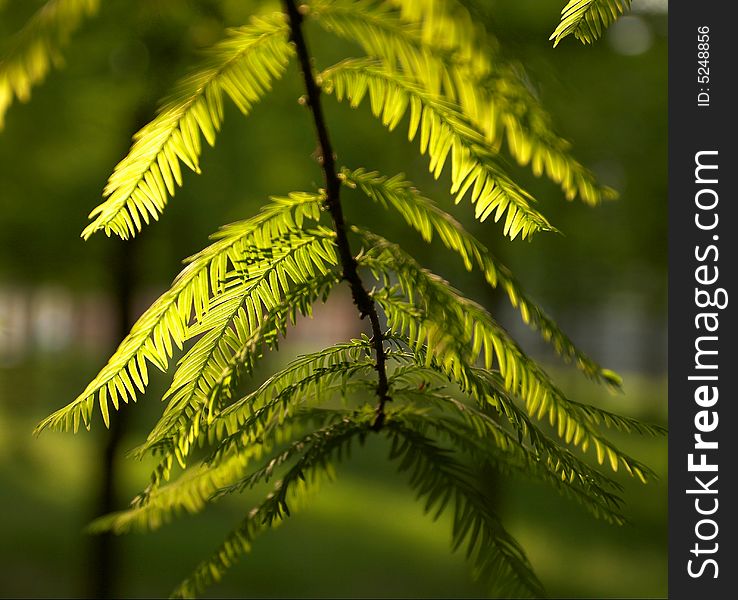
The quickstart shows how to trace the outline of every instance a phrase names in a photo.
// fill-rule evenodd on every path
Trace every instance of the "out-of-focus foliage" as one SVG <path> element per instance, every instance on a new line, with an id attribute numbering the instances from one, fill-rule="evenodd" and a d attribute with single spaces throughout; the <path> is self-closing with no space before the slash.
<path id="1" fill-rule="evenodd" d="M 33 16 L 26 25 L 13 39 L 11 47 L 0 56 L 0 131 L 2 130 L 6 111 L 15 97 L 23 102 L 29 101 L 32 87 L 43 81 L 52 65 L 58 65 L 61 61 L 61 49 L 67 42 L 70 35 L 79 25 L 81 20 L 97 11 L 100 0 L 49 0 Z"/>
<path id="2" fill-rule="evenodd" d="M 554 41 L 554 46 L 558 45 L 563 38 L 572 34 L 584 44 L 589 44 L 600 38 L 604 30 L 609 26 L 630 7 L 631 0 L 570 0 L 562 10 L 561 22 L 549 38 Z"/>

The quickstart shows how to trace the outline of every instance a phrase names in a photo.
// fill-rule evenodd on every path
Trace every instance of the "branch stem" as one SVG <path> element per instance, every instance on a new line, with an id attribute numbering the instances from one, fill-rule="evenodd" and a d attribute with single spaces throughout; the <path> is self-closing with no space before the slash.
<path id="1" fill-rule="evenodd" d="M 373 345 L 376 356 L 376 368 L 378 376 L 377 394 L 378 400 L 375 418 L 371 428 L 378 431 L 384 423 L 384 405 L 389 400 L 386 367 L 386 355 L 383 343 L 383 336 L 375 303 L 364 286 L 358 271 L 356 262 L 349 243 L 340 197 L 341 183 L 337 171 L 334 152 L 330 140 L 320 98 L 320 88 L 314 78 L 310 55 L 302 28 L 302 16 L 294 0 L 283 0 L 291 31 L 291 39 L 295 44 L 307 95 L 307 105 L 311 113 L 317 135 L 320 153 L 319 159 L 324 175 L 326 190 L 326 203 L 331 216 L 336 234 L 336 241 L 342 268 L 342 276 L 349 284 L 354 302 L 362 319 L 368 316 L 371 324 Z"/>

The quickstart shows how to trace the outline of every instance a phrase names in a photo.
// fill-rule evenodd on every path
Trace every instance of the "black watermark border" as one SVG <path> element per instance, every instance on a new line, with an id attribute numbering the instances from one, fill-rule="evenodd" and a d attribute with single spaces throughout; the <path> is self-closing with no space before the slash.
<path id="1" fill-rule="evenodd" d="M 669 2 L 669 479 L 669 598 L 733 598 L 737 555 L 735 470 L 738 459 L 735 377 L 735 357 L 738 257 L 736 223 L 738 160 L 735 137 L 738 132 L 738 88 L 737 61 L 734 3 L 723 0 L 703 0 L 699 2 Z"/>

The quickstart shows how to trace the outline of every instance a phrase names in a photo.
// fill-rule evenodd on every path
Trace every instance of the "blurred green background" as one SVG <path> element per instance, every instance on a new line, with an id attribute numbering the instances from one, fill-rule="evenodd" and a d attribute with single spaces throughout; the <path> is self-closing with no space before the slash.
<path id="1" fill-rule="evenodd" d="M 190 173 L 160 220 L 130 244 L 96 235 L 86 244 L 78 236 L 111 170 L 128 149 L 131 134 L 152 114 L 156 103 L 204 49 L 221 37 L 224 27 L 243 23 L 259 2 L 240 0 L 111 0 L 77 33 L 65 54 L 66 66 L 33 92 L 32 103 L 12 106 L 0 142 L 0 592 L 4 596 L 79 596 L 93 593 L 94 548 L 82 528 L 95 515 L 105 433 L 30 436 L 37 420 L 74 398 L 109 356 L 119 338 L 121 264 L 131 264 L 128 305 L 139 314 L 178 272 L 181 259 L 200 249 L 217 226 L 252 214 L 270 195 L 317 188 L 321 182 L 310 119 L 297 100 L 302 92 L 294 66 L 247 120 L 231 105 L 215 148 L 204 150 L 201 177 Z M 591 48 L 569 38 L 554 51 L 547 39 L 557 22 L 563 0 L 499 0 L 482 3 L 478 16 L 501 41 L 506 54 L 522 61 L 561 133 L 572 140 L 578 157 L 621 193 L 620 199 L 595 209 L 564 201 L 557 187 L 513 166 L 510 171 L 540 200 L 543 211 L 564 236 L 539 235 L 530 243 L 504 241 L 497 225 L 475 223 L 467 202 L 451 207 L 445 182 L 433 182 L 401 131 L 389 135 L 364 107 L 357 112 L 326 97 L 327 115 L 341 163 L 392 173 L 402 171 L 451 212 L 498 254 L 583 349 L 625 377 L 625 395 L 611 396 L 564 367 L 524 329 L 515 313 L 449 256 L 408 233 L 389 213 L 369 212 L 358 195 L 346 195 L 348 217 L 367 222 L 414 253 L 419 260 L 489 307 L 575 398 L 656 422 L 666 423 L 666 1 L 634 1 L 634 11 Z M 255 548 L 210 595 L 217 596 L 483 597 L 485 590 L 471 580 L 461 555 L 449 553 L 449 522 L 433 523 L 385 461 L 387 449 L 377 439 L 339 468 L 336 482 L 323 486 L 308 509 L 259 540 Z M 628 452 L 656 469 L 662 479 L 645 487 L 623 479 L 629 524 L 618 528 L 593 520 L 582 508 L 538 484 L 497 479 L 494 498 L 510 530 L 521 540 L 551 597 L 664 597 L 666 593 L 666 439 L 616 438 Z M 155 534 L 120 537 L 111 594 L 127 597 L 163 595 L 222 538 L 249 506 L 247 498 L 233 498 L 194 518 L 188 516 Z M 359 331 L 346 297 L 337 297 L 309 323 L 302 323 L 278 356 L 268 359 L 264 373 L 303 350 Z M 158 401 L 166 379 L 162 376 L 128 417 L 123 450 L 138 444 L 161 407 Z M 119 507 L 145 485 L 148 465 L 126 460 L 122 450 L 116 458 L 121 478 Z M 0 38 L 5 44 L 40 2 L 0 1 Z M 311 27 L 307 34 L 321 66 L 345 52 L 359 53 Z"/>

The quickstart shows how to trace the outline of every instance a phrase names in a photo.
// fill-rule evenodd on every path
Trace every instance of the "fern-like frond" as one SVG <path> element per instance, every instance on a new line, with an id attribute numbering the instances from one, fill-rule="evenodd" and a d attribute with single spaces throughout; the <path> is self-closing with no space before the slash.
<path id="1" fill-rule="evenodd" d="M 399 471 L 409 473 L 411 486 L 417 491 L 418 497 L 424 500 L 426 512 L 434 511 L 436 518 L 444 511 L 449 503 L 453 503 L 453 549 L 466 546 L 466 557 L 473 564 L 475 575 L 485 580 L 501 597 L 519 597 L 523 595 L 542 598 L 544 591 L 520 545 L 506 530 L 497 515 L 492 512 L 489 501 L 474 487 L 472 474 L 447 451 L 440 447 L 431 439 L 389 417 L 385 426 L 392 445 L 390 457 L 399 461 Z"/>
<path id="2" fill-rule="evenodd" d="M 561 446 L 542 432 L 523 409 L 519 408 L 516 402 L 506 389 L 498 373 L 463 364 L 451 372 L 428 354 L 427 347 L 416 348 L 412 353 L 414 364 L 397 371 L 391 378 L 393 385 L 399 376 L 400 381 L 422 377 L 427 380 L 435 374 L 442 377 L 445 382 L 454 384 L 485 415 L 493 411 L 496 418 L 501 416 L 520 446 L 528 444 L 538 457 L 546 462 L 560 478 L 572 482 L 578 479 L 581 484 L 586 485 L 590 482 L 595 482 L 604 488 L 620 489 L 618 485 L 588 465 L 566 448 Z M 498 438 L 498 432 L 490 430 L 487 433 L 492 435 L 499 447 L 505 449 L 507 445 L 503 438 Z M 430 390 L 428 401 L 432 403 L 439 398 L 437 390 Z M 415 394 L 410 386 L 404 385 L 401 393 L 411 396 Z M 459 403 L 443 395 L 440 400 L 452 402 L 452 407 L 458 409 Z M 483 434 L 486 428 L 477 423 L 471 423 Z M 418 395 L 414 400 L 422 405 L 422 398 Z M 405 338 L 403 342 L 410 346 L 412 340 Z M 417 388 L 424 390 L 424 385 Z"/>
<path id="3" fill-rule="evenodd" d="M 361 392 L 372 394 L 376 391 L 376 364 L 371 355 L 373 348 L 371 340 L 364 335 L 360 340 L 335 345 L 316 353 L 300 357 L 294 361 L 284 370 L 277 373 L 262 384 L 258 389 L 225 408 L 208 426 L 208 438 L 211 443 L 218 443 L 214 458 L 235 448 L 246 447 L 263 438 L 267 431 L 281 424 L 297 410 L 304 410 L 306 404 L 313 406 L 321 405 L 337 394 L 344 402 L 348 402 L 350 397 L 361 398 Z M 403 364 L 413 361 L 413 356 L 400 349 L 391 347 L 384 350 L 387 363 Z"/>
<path id="4" fill-rule="evenodd" d="M 83 19 L 97 12 L 100 0 L 48 0 L 30 19 L 16 35 L 9 48 L 0 58 L 0 131 L 4 126 L 4 120 L 7 110 L 15 99 L 25 103 L 30 99 L 31 89 L 43 81 L 51 68 L 62 65 L 61 49 L 66 45 L 70 36 L 79 26 Z"/>
<path id="5" fill-rule="evenodd" d="M 397 13 L 388 5 L 372 0 L 310 0 L 310 17 L 315 19 L 323 28 L 339 37 L 359 44 L 367 55 L 381 59 L 385 66 L 391 69 L 399 67 L 402 73 L 422 84 L 429 93 L 440 94 L 443 86 L 443 81 L 450 77 L 447 65 L 435 54 L 433 45 L 423 43 L 420 25 L 402 21 Z"/>
<path id="6" fill-rule="evenodd" d="M 479 436 L 493 439 L 501 450 L 516 452 L 530 448 L 539 463 L 565 485 L 573 485 L 593 491 L 606 505 L 617 504 L 617 499 L 610 497 L 610 491 L 621 491 L 621 486 L 584 462 L 569 450 L 552 440 L 540 430 L 524 410 L 520 408 L 505 387 L 504 379 L 496 372 L 463 364 L 454 365 L 453 370 L 443 365 L 429 355 L 427 347 L 417 348 L 411 339 L 405 338 L 403 342 L 414 349 L 412 356 L 415 364 L 399 369 L 390 379 L 394 387 L 397 380 L 404 383 L 420 378 L 421 384 L 414 386 L 404 385 L 398 392 L 413 399 L 419 406 L 441 402 L 448 404 L 459 412 Z M 486 418 L 481 421 L 472 406 L 460 403 L 452 397 L 438 392 L 444 388 L 428 390 L 427 396 L 422 395 L 426 390 L 425 382 L 432 379 L 434 374 L 439 375 L 459 388 Z M 643 465 L 621 452 L 622 456 L 636 475 L 643 479 L 654 474 Z M 491 428 L 498 421 L 489 419 L 490 410 L 513 430 Z M 654 434 L 663 433 L 660 427 L 644 426 L 642 433 Z M 595 514 L 617 522 L 617 516 L 593 510 Z M 387 336 L 396 341 L 403 341 L 402 336 L 395 338 Z M 590 510 L 598 508 L 590 505 Z M 629 421 L 635 420 L 619 417 Z"/>
<path id="7" fill-rule="evenodd" d="M 437 368 L 474 398 L 481 398 L 507 417 L 522 437 L 528 435 L 534 443 L 548 445 L 528 419 L 546 420 L 564 442 L 578 448 L 585 454 L 593 446 L 598 464 L 608 463 L 615 473 L 621 464 L 628 473 L 644 482 L 656 477 L 653 471 L 618 448 L 599 431 L 599 425 L 605 423 L 610 427 L 623 431 L 637 431 L 650 435 L 663 435 L 666 431 L 659 426 L 640 423 L 638 420 L 614 414 L 595 407 L 571 401 L 551 382 L 547 375 L 524 355 L 518 357 L 516 349 L 504 358 L 507 362 L 506 372 L 516 371 L 514 377 L 485 369 L 476 369 L 465 362 L 465 354 L 473 343 L 467 336 L 459 346 L 454 347 L 454 336 L 444 336 L 439 320 L 424 310 L 391 295 L 379 294 L 377 299 L 386 311 L 392 329 L 407 333 L 409 346 L 425 360 L 424 365 Z M 524 402 L 525 412 L 519 410 L 508 393 L 520 398 Z M 510 389 L 516 379 L 525 383 L 517 389 Z M 523 372 L 516 363 L 519 359 L 525 364 Z M 432 350 L 427 353 L 426 343 L 430 344 Z M 503 346 L 498 356 L 505 356 Z M 475 333 L 481 334 L 483 327 Z"/>
<path id="8" fill-rule="evenodd" d="M 419 133 L 421 154 L 429 154 L 429 169 L 436 178 L 440 176 L 447 159 L 451 154 L 451 193 L 455 194 L 457 203 L 470 191 L 471 202 L 475 204 L 475 216 L 482 222 L 492 214 L 497 222 L 505 215 L 503 233 L 513 239 L 519 234 L 524 240 L 537 232 L 554 230 L 546 218 L 531 205 L 536 200 L 509 179 L 499 166 L 497 156 L 489 150 L 484 139 L 468 122 L 455 106 L 441 97 L 430 94 L 404 76 L 388 69 L 373 59 L 349 59 L 323 71 L 320 77 L 324 91 L 335 94 L 338 100 L 348 99 L 352 107 L 357 107 L 368 94 L 372 112 L 392 131 L 410 110 L 408 137 L 412 142 Z"/>
<path id="9" fill-rule="evenodd" d="M 130 399 L 136 400 L 136 389 L 143 393 L 148 382 L 147 361 L 165 372 L 175 344 L 181 348 L 192 319 L 200 320 L 208 307 L 211 295 L 221 292 L 228 271 L 235 268 L 253 245 L 264 246 L 294 230 L 300 229 L 306 220 L 319 221 L 323 196 L 316 194 L 295 193 L 283 198 L 275 198 L 253 218 L 226 226 L 213 236 L 214 243 L 188 260 L 188 264 L 174 281 L 170 289 L 154 302 L 139 319 L 107 364 L 87 387 L 73 402 L 46 418 L 36 429 L 37 434 L 46 428 L 77 431 L 81 422 L 89 429 L 95 404 L 99 404 L 106 427 L 109 421 L 108 397 L 117 410 L 119 396 L 125 403 Z"/>
<path id="10" fill-rule="evenodd" d="M 334 282 L 336 278 L 333 270 L 338 264 L 334 246 L 334 231 L 321 227 L 301 233 L 292 232 L 288 238 L 281 240 L 268 240 L 266 246 L 256 246 L 240 259 L 223 292 L 212 298 L 203 317 L 187 331 L 187 340 L 198 339 L 180 361 L 172 383 L 165 395 L 169 402 L 161 418 L 152 430 L 140 451 L 149 449 L 178 431 L 178 457 L 187 455 L 191 444 L 197 438 L 202 417 L 212 411 L 213 387 L 236 353 L 254 343 L 254 333 L 263 338 L 264 315 L 279 307 L 295 286 L 304 286 L 325 275 Z M 276 333 L 273 321 L 268 320 L 268 332 Z M 285 310 L 289 315 L 292 311 L 289 305 Z"/>
<path id="11" fill-rule="evenodd" d="M 172 598 L 186 598 L 193 597 L 220 579 L 241 555 L 249 551 L 254 540 L 261 532 L 290 516 L 290 509 L 304 494 L 307 488 L 324 476 L 333 477 L 333 462 L 341 459 L 352 441 L 358 437 L 361 442 L 368 431 L 373 413 L 369 410 L 353 418 L 343 418 L 336 423 L 332 423 L 308 434 L 268 461 L 265 467 L 254 472 L 238 484 L 222 492 L 239 491 L 252 487 L 262 481 L 268 481 L 278 468 L 290 461 L 295 456 L 300 457 L 276 484 L 263 503 L 253 509 L 210 558 L 202 562 L 172 593 Z"/>
<path id="12" fill-rule="evenodd" d="M 512 306 L 518 308 L 524 322 L 540 332 L 541 336 L 554 347 L 555 351 L 567 361 L 573 361 L 579 369 L 592 378 L 616 387 L 622 385 L 619 376 L 611 371 L 603 368 L 581 351 L 556 324 L 522 289 L 507 267 L 495 259 L 484 245 L 463 228 L 461 224 L 422 194 L 400 175 L 384 177 L 375 172 L 367 172 L 362 168 L 352 172 L 344 169 L 341 174 L 343 181 L 350 186 L 357 187 L 368 197 L 386 208 L 391 207 L 399 213 L 408 225 L 418 231 L 426 242 L 430 242 L 435 232 L 444 245 L 462 258 L 465 268 L 470 271 L 476 265 L 482 272 L 487 282 L 493 287 L 501 286 L 506 293 Z"/>
<path id="13" fill-rule="evenodd" d="M 99 230 L 125 238 L 135 235 L 150 218 L 158 219 L 169 197 L 174 195 L 176 186 L 182 184 L 181 162 L 199 174 L 199 159 L 201 151 L 201 135 L 212 146 L 223 119 L 223 98 L 226 94 L 244 114 L 248 114 L 253 106 L 271 87 L 273 81 L 281 76 L 294 51 L 288 40 L 288 27 L 282 12 L 262 17 L 253 17 L 249 25 L 230 30 L 228 37 L 212 48 L 202 66 L 180 82 L 171 97 L 164 102 L 155 119 L 136 134 L 130 152 L 116 167 L 103 193 L 106 200 L 90 213 L 91 222 L 81 234 L 86 239 Z"/>
<path id="14" fill-rule="evenodd" d="M 263 533 L 283 521 L 304 504 L 310 491 L 325 477 L 324 473 L 316 472 L 309 482 L 303 480 L 291 481 L 288 488 L 282 480 L 276 483 L 273 490 L 262 503 L 254 507 L 242 521 L 226 538 L 210 557 L 198 564 L 193 570 L 170 594 L 171 599 L 195 598 L 209 587 L 219 582 L 244 554 L 249 553 L 255 540 Z M 281 502 L 291 507 L 289 513 L 282 507 Z"/>
<path id="15" fill-rule="evenodd" d="M 399 392 L 401 396 L 406 396 L 418 402 L 416 406 L 403 408 L 392 417 L 425 435 L 431 433 L 447 440 L 456 448 L 470 455 L 477 464 L 488 464 L 505 475 L 509 474 L 542 480 L 563 494 L 576 500 L 595 516 L 614 524 L 622 524 L 626 521 L 620 511 L 622 500 L 613 490 L 617 488 L 615 483 L 605 478 L 572 455 L 567 450 L 556 448 L 555 453 L 550 454 L 525 445 L 506 430 L 488 413 L 439 392 L 425 393 L 407 389 Z M 456 418 L 427 409 L 428 402 L 435 402 L 443 408 L 450 407 L 461 417 Z"/>
<path id="16" fill-rule="evenodd" d="M 578 196 L 587 204 L 594 205 L 605 199 L 612 199 L 617 195 L 612 189 L 598 184 L 593 174 L 570 154 L 570 143 L 556 134 L 550 116 L 532 91 L 523 67 L 506 59 L 500 51 L 498 43 L 485 32 L 472 18 L 462 3 L 451 0 L 389 0 L 389 4 L 397 6 L 404 21 L 411 25 L 420 25 L 426 44 L 448 64 L 449 76 L 443 78 L 445 91 L 456 98 L 464 111 L 491 143 L 499 145 L 504 134 L 510 152 L 520 165 L 530 165 L 536 177 L 544 174 L 560 185 L 567 199 L 571 200 Z"/>
<path id="17" fill-rule="evenodd" d="M 88 528 L 93 533 L 111 531 L 117 534 L 133 531 L 153 531 L 168 523 L 174 517 L 184 512 L 191 514 L 199 513 L 210 503 L 222 495 L 222 491 L 242 480 L 248 473 L 247 469 L 270 452 L 275 443 L 289 442 L 289 433 L 302 432 L 301 428 L 289 430 L 284 428 L 273 436 L 262 435 L 257 443 L 240 445 L 235 451 L 219 452 L 216 458 L 210 458 L 187 470 L 175 481 L 140 494 L 132 501 L 130 508 L 103 516 L 92 522 Z M 336 411 L 323 411 L 316 413 L 289 415 L 301 427 L 306 420 L 316 421 L 321 425 L 325 425 L 326 420 L 337 419 Z M 268 479 L 275 468 L 287 459 L 279 460 L 286 453 L 279 453 L 276 462 L 272 460 L 255 470 L 252 477 Z M 290 458 L 298 446 L 292 445 L 287 454 Z"/>
<path id="18" fill-rule="evenodd" d="M 492 41 L 472 24 L 463 7 L 456 11 L 467 15 L 465 19 L 441 17 L 449 7 L 444 8 L 440 2 L 423 2 L 427 10 L 417 13 L 408 10 L 392 11 L 388 5 L 371 0 L 311 0 L 311 12 L 326 29 L 345 39 L 357 42 L 368 55 L 380 58 L 388 68 L 400 67 L 400 71 L 432 94 L 443 94 L 459 104 L 464 114 L 496 149 L 506 137 L 510 153 L 520 165 L 530 165 L 537 177 L 545 174 L 562 188 L 568 201 L 578 196 L 592 206 L 615 195 L 612 189 L 598 185 L 593 174 L 571 155 L 569 143 L 555 133 L 551 119 L 531 90 L 521 66 L 504 59 Z M 442 37 L 425 39 L 426 26 L 432 31 L 443 30 Z"/>
<path id="19" fill-rule="evenodd" d="M 535 176 L 540 177 L 544 175 L 550 180 L 559 185 L 567 200 L 571 201 L 578 197 L 589 206 L 597 206 L 601 201 L 615 199 L 619 195 L 612 188 L 600 184 L 592 171 L 579 162 L 572 154 L 570 142 L 556 133 L 553 121 L 524 77 L 524 72 L 520 64 L 504 64 L 480 77 L 476 83 L 470 83 L 470 79 L 462 70 L 457 76 L 457 87 L 461 104 L 489 140 L 502 139 L 503 131 L 509 152 L 520 166 L 529 166 Z M 474 97 L 475 92 L 492 98 L 492 104 L 488 106 Z"/>
<path id="20" fill-rule="evenodd" d="M 598 463 L 602 465 L 606 458 L 614 472 L 621 464 L 628 473 L 644 481 L 655 474 L 646 466 L 624 453 L 598 431 L 594 417 L 567 399 L 553 384 L 529 359 L 521 357 L 518 352 L 500 345 L 499 354 L 493 349 L 495 341 L 504 338 L 495 336 L 482 327 L 478 327 L 474 334 L 482 337 L 480 343 L 488 340 L 491 355 L 503 358 L 506 377 L 496 377 L 493 384 L 500 391 L 513 393 L 524 401 L 526 411 L 532 418 L 540 420 L 546 418 L 562 440 L 586 452 L 594 446 Z M 469 352 L 475 342 L 467 333 L 462 340 L 457 341 L 456 336 L 444 332 L 444 320 L 424 309 L 418 307 L 391 293 L 377 292 L 374 296 L 387 315 L 388 323 L 392 330 L 407 336 L 410 345 L 416 353 L 427 345 L 430 349 L 426 361 L 437 360 L 441 370 L 462 387 L 468 385 Z M 513 415 L 512 420 L 520 427 L 520 413 L 508 406 L 501 409 L 507 415 Z M 500 406 L 499 397 L 491 396 L 487 399 Z M 657 427 L 648 426 L 649 433 L 661 433 Z M 600 409 L 589 407 L 593 412 L 600 413 Z M 486 374 L 493 376 L 497 374 L 482 370 Z"/>
<path id="21" fill-rule="evenodd" d="M 190 451 L 198 444 L 202 446 L 206 441 L 210 443 L 221 440 L 224 434 L 220 415 L 224 406 L 229 406 L 233 390 L 240 376 L 244 374 L 250 375 L 266 350 L 277 349 L 280 335 L 286 337 L 289 323 L 295 324 L 298 315 L 311 316 L 313 304 L 320 299 L 324 302 L 333 287 L 339 282 L 340 278 L 336 272 L 330 271 L 325 274 L 311 278 L 304 283 L 293 286 L 273 308 L 263 316 L 257 328 L 252 331 L 236 352 L 221 367 L 217 377 L 207 382 L 208 403 L 196 412 L 190 410 L 186 412 L 187 426 L 173 429 L 168 434 L 155 442 L 147 441 L 132 451 L 132 455 L 142 459 L 148 452 L 161 458 L 152 473 L 150 485 L 140 496 L 145 497 L 158 488 L 162 481 L 168 480 L 175 460 L 185 469 Z M 242 448 L 257 439 L 245 430 L 236 437 Z M 256 411 L 250 403 L 248 407 L 254 419 L 266 411 L 264 407 Z M 227 450 L 224 442 L 217 448 L 220 456 Z"/>
<path id="22" fill-rule="evenodd" d="M 200 512 L 208 503 L 215 492 L 235 482 L 244 476 L 248 467 L 255 461 L 259 460 L 266 450 L 264 444 L 256 444 L 249 448 L 229 456 L 216 466 L 203 463 L 186 471 L 175 481 L 140 496 L 132 504 L 131 508 L 100 517 L 91 523 L 88 529 L 93 533 L 111 531 L 117 534 L 133 531 L 153 531 L 167 523 L 174 517 L 184 512 L 192 514 Z"/>
<path id="23" fill-rule="evenodd" d="M 363 338 L 335 345 L 316 352 L 298 357 L 285 368 L 270 377 L 254 391 L 226 407 L 212 419 L 208 426 L 210 441 L 222 441 L 226 436 L 243 435 L 260 436 L 269 421 L 276 415 L 281 419 L 287 416 L 298 402 L 302 403 L 307 398 L 314 398 L 316 403 L 320 403 L 323 396 L 338 381 L 341 388 L 347 385 L 349 379 L 358 372 L 375 369 L 371 357 L 372 346 L 369 338 Z"/>
<path id="24" fill-rule="evenodd" d="M 399 247 L 379 237 L 353 228 L 370 242 L 371 247 L 358 263 L 369 268 L 386 284 L 384 288 L 374 293 L 373 297 L 384 309 L 390 329 L 409 338 L 413 350 L 429 349 L 425 362 L 435 359 L 451 377 L 463 381 L 465 368 L 473 365 L 481 358 L 488 372 L 494 365 L 499 373 L 501 387 L 524 400 L 527 413 L 540 420 L 546 416 L 561 438 L 586 452 L 590 446 L 594 446 L 599 464 L 607 458 L 614 472 L 620 464 L 631 474 L 645 480 L 646 467 L 625 454 L 598 432 L 596 414 L 611 414 L 594 407 L 583 410 L 582 406 L 571 402 L 553 383 L 548 376 L 491 317 L 484 308 L 460 295 L 447 282 L 423 269 Z M 625 429 L 625 423 L 638 423 L 622 417 L 625 421 L 607 420 L 609 425 Z M 392 277 L 397 277 L 400 291 L 391 286 Z M 652 428 L 652 433 L 659 433 L 658 428 Z"/>
<path id="25" fill-rule="evenodd" d="M 476 58 L 478 53 L 475 43 L 479 34 L 478 26 L 474 22 L 469 12 L 463 4 L 456 0 L 385 0 L 386 4 L 399 10 L 401 17 L 406 21 L 420 25 L 422 37 L 425 43 L 434 44 L 446 49 L 455 49 L 462 53 L 469 60 Z"/>
<path id="26" fill-rule="evenodd" d="M 261 340 L 274 339 L 267 345 L 276 348 L 279 334 L 286 336 L 287 325 L 296 323 L 297 315 L 312 317 L 312 307 L 318 301 L 325 303 L 334 286 L 340 282 L 340 274 L 336 271 L 331 271 L 312 278 L 304 284 L 294 286 L 284 296 L 266 315 L 258 331 L 253 333 L 248 343 L 242 346 L 223 367 L 217 379 L 213 382 L 211 395 L 217 396 L 219 405 L 228 404 L 232 399 L 233 390 L 243 374 L 251 375 L 256 361 L 260 356 L 255 350 L 255 346 Z"/>
<path id="27" fill-rule="evenodd" d="M 561 11 L 561 21 L 549 39 L 554 41 L 554 47 L 558 45 L 562 39 L 571 34 L 584 44 L 589 44 L 600 38 L 604 31 L 626 11 L 630 8 L 631 0 L 570 0 Z"/>

